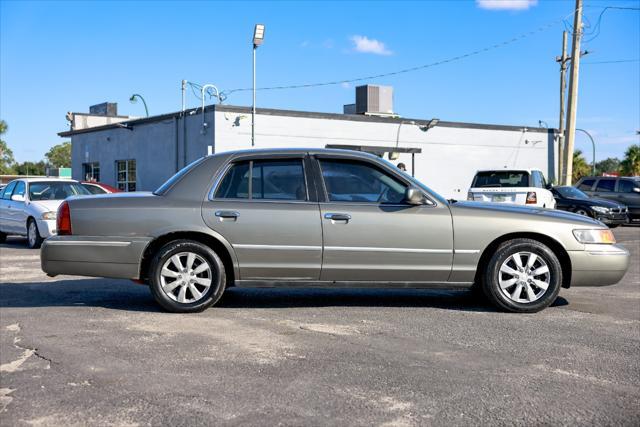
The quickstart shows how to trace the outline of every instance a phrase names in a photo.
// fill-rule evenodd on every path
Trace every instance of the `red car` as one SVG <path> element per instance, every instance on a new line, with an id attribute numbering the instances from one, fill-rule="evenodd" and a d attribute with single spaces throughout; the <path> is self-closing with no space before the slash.
<path id="1" fill-rule="evenodd" d="M 83 187 L 85 187 L 90 193 L 95 194 L 99 194 L 114 193 L 121 192 L 118 189 L 103 183 L 86 181 L 82 181 L 81 183 Z"/>

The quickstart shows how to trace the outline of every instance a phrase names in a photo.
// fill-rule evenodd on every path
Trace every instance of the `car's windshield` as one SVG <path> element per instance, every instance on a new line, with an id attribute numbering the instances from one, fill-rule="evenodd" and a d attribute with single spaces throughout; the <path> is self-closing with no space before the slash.
<path id="1" fill-rule="evenodd" d="M 47 181 L 43 182 L 33 182 L 29 183 L 29 198 L 33 201 L 56 200 L 63 200 L 70 196 L 81 195 L 90 195 L 90 193 L 80 184 L 73 182 L 66 182 Z"/>
<path id="2" fill-rule="evenodd" d="M 205 156 L 194 161 L 180 170 L 171 177 L 156 190 L 153 194 L 158 195 L 162 195 L 192 169 L 197 165 L 201 163 L 205 158 Z"/>
<path id="3" fill-rule="evenodd" d="M 478 172 L 475 177 L 472 186 L 477 188 L 482 187 L 529 187 L 529 174 L 525 171 L 487 171 L 485 172 Z"/>
<path id="4" fill-rule="evenodd" d="M 558 187 L 554 189 L 564 198 L 577 199 L 589 199 L 589 196 L 580 190 L 574 187 Z"/>

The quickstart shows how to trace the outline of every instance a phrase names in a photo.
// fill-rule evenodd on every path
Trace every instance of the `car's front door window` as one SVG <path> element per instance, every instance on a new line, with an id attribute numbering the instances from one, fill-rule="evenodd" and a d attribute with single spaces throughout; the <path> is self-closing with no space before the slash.
<path id="1" fill-rule="evenodd" d="M 13 195 L 25 196 L 26 188 L 26 186 L 24 182 L 22 181 L 18 181 L 18 182 L 15 189 L 13 193 Z"/>
<path id="2" fill-rule="evenodd" d="M 365 202 L 387 204 L 397 204 L 403 202 L 406 188 L 405 184 L 375 166 L 359 161 L 330 159 L 321 159 L 320 163 L 328 199 L 332 202 Z"/>

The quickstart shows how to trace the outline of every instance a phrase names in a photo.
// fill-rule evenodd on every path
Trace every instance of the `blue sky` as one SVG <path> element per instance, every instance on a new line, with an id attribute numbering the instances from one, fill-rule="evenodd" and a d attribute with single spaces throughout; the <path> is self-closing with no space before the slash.
<path id="1" fill-rule="evenodd" d="M 452 63 L 372 81 L 395 86 L 395 110 L 404 117 L 536 126 L 541 119 L 556 128 L 558 121 L 559 74 L 555 56 L 560 54 L 563 17 L 570 23 L 574 0 L 507 0 L 508 6 L 492 0 L 467 1 L 379 2 L 106 2 L 0 1 L 0 117 L 10 125 L 5 138 L 18 161 L 41 159 L 49 147 L 62 141 L 56 133 L 67 129 L 66 111 L 87 112 L 90 105 L 105 101 L 118 102 L 121 115 L 144 115 L 143 105 L 127 102 L 132 92 L 144 95 L 152 115 L 180 110 L 180 80 L 216 84 L 222 91 L 251 86 L 251 39 L 254 23 L 266 24 L 265 43 L 258 49 L 258 87 L 339 80 L 394 71 L 442 60 L 499 43 L 553 22 L 557 24 L 515 43 Z M 621 155 L 630 144 L 640 142 L 635 130 L 640 129 L 640 63 L 587 64 L 593 62 L 640 58 L 640 11 L 610 9 L 602 17 L 599 36 L 582 47 L 593 52 L 582 60 L 577 126 L 591 131 L 598 145 L 597 159 Z M 258 92 L 258 106 L 264 107 L 341 113 L 343 104 L 353 102 L 354 86 L 345 84 L 315 88 Z M 592 31 L 604 6 L 640 7 L 640 1 L 611 0 L 585 0 L 586 33 Z M 234 92 L 225 103 L 236 105 L 251 105 L 251 92 Z M 576 147 L 589 152 L 588 140 L 579 134 Z M 188 106 L 196 106 L 200 102 L 190 93 Z"/>

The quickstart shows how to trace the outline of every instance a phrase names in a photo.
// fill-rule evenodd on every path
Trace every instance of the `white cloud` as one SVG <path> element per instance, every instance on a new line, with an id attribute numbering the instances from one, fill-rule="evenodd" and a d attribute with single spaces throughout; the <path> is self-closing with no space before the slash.
<path id="1" fill-rule="evenodd" d="M 538 0 L 476 0 L 477 6 L 483 9 L 496 10 L 526 10 L 538 4 Z"/>
<path id="2" fill-rule="evenodd" d="M 344 83 L 341 83 L 341 87 L 345 89 L 350 89 L 351 87 L 350 83 L 346 82 L 342 82 Z"/>
<path id="3" fill-rule="evenodd" d="M 365 36 L 355 35 L 350 38 L 353 43 L 353 50 L 357 52 L 366 53 L 370 53 L 380 55 L 391 55 L 392 51 L 388 50 L 383 42 L 374 39 L 370 39 Z"/>

